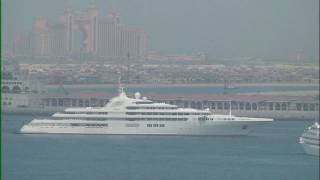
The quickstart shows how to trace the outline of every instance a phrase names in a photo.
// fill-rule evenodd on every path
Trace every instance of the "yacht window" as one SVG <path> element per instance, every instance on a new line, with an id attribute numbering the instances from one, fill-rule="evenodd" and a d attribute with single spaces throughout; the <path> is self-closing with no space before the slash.
<path id="1" fill-rule="evenodd" d="M 76 100 L 74 98 L 72 101 L 72 106 L 76 106 Z"/>
<path id="2" fill-rule="evenodd" d="M 120 106 L 125 103 L 123 102 L 125 101 L 114 101 L 116 102 L 112 102 L 110 106 L 111 107 L 115 107 Z"/>
<path id="3" fill-rule="evenodd" d="M 314 104 L 310 104 L 310 110 L 313 111 L 315 110 L 315 105 Z"/>
<path id="4" fill-rule="evenodd" d="M 79 100 L 79 102 L 78 102 L 80 107 L 83 107 L 83 100 Z"/>
<path id="5" fill-rule="evenodd" d="M 58 105 L 61 106 L 63 106 L 63 100 L 61 99 L 58 100 Z"/>
<path id="6" fill-rule="evenodd" d="M 126 109 L 138 109 L 138 107 L 131 106 L 127 106 L 129 107 L 126 107 Z"/>
<path id="7" fill-rule="evenodd" d="M 139 124 L 135 123 L 134 124 L 130 123 L 131 124 L 126 124 L 126 127 L 139 127 Z"/>
<path id="8" fill-rule="evenodd" d="M 136 115 L 140 113 L 134 112 L 126 112 L 127 115 Z"/>
<path id="9" fill-rule="evenodd" d="M 145 102 L 135 102 L 135 104 L 152 104 L 154 102 L 149 102 L 143 101 Z"/>

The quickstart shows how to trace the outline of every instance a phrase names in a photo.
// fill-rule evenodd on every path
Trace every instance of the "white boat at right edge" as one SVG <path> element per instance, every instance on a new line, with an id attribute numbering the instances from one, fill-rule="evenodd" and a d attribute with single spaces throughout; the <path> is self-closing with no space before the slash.
<path id="1" fill-rule="evenodd" d="M 320 147 L 319 140 L 319 130 L 320 126 L 318 122 L 315 122 L 312 126 L 308 127 L 308 128 L 302 135 L 299 140 L 299 142 L 303 147 L 305 152 L 310 155 L 319 156 L 319 145 Z"/>

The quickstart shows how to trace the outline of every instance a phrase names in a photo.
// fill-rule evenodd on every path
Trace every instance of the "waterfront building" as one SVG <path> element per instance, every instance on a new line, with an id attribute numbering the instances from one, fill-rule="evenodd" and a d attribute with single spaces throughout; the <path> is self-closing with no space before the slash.
<path id="1" fill-rule="evenodd" d="M 2 110 L 4 113 L 11 112 L 17 113 L 25 110 L 36 109 L 41 109 L 40 105 L 42 100 L 47 92 L 46 88 L 40 83 L 36 80 L 29 77 L 27 73 L 21 72 L 19 66 L 17 62 L 13 60 L 6 60 L 6 58 L 3 62 L 2 79 L 1 90 L 2 88 Z"/>

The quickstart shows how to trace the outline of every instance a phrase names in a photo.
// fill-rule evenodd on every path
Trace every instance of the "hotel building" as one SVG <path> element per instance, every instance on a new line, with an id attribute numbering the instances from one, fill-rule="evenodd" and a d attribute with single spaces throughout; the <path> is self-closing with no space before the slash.
<path id="1" fill-rule="evenodd" d="M 97 57 L 120 58 L 128 56 L 135 58 L 142 58 L 146 56 L 147 42 L 147 35 L 142 29 L 130 27 L 120 23 L 120 19 L 118 14 L 111 9 L 107 16 L 100 16 L 98 8 L 92 3 L 87 9 L 80 11 L 76 11 L 69 8 L 65 10 L 63 15 L 58 23 L 49 22 L 47 18 L 43 17 L 39 17 L 34 21 L 32 33 L 17 37 L 14 42 L 14 53 L 17 55 L 22 55 L 26 56 L 31 54 L 37 57 L 63 57 L 74 54 L 83 53 L 91 54 Z"/>

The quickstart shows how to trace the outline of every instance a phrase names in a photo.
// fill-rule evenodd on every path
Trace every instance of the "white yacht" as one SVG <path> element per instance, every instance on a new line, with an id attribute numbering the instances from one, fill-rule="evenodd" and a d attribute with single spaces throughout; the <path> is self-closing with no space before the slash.
<path id="1" fill-rule="evenodd" d="M 57 112 L 49 119 L 35 119 L 21 128 L 20 133 L 46 133 L 79 134 L 143 134 L 166 135 L 246 135 L 257 125 L 273 121 L 273 119 L 258 118 L 238 117 L 233 116 L 230 111 L 229 115 L 216 115 L 210 112 L 209 109 L 204 110 L 200 110 L 188 108 L 180 108 L 175 105 L 153 102 L 145 97 L 141 97 L 140 93 L 135 93 L 134 98 L 129 98 L 126 94 L 121 86 L 119 78 L 119 95 L 113 98 L 103 107 L 68 108 L 61 112 Z"/>
<path id="2" fill-rule="evenodd" d="M 302 144 L 302 145 L 304 149 L 307 154 L 312 155 L 319 156 L 319 145 L 320 147 L 319 140 L 319 130 L 320 126 L 318 122 L 315 122 L 312 126 L 308 127 L 308 128 L 302 135 L 299 140 L 299 143 Z"/>

